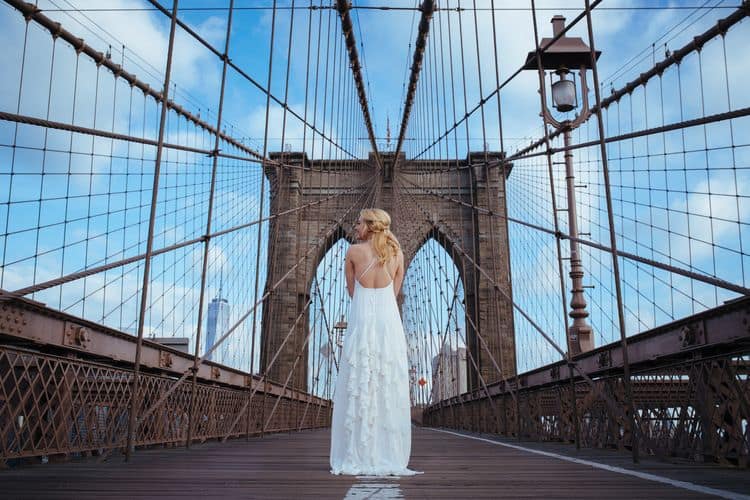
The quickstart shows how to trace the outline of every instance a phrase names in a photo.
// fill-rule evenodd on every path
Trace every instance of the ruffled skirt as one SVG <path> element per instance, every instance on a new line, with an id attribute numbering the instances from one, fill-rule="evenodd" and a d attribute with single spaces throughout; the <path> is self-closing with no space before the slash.
<path id="1" fill-rule="evenodd" d="M 331 473 L 336 474 L 365 475 L 412 475 L 418 473 L 407 468 L 411 447 L 411 430 L 407 347 L 400 316 L 391 286 L 375 289 L 365 288 L 356 283 L 334 393 L 330 459 Z"/>

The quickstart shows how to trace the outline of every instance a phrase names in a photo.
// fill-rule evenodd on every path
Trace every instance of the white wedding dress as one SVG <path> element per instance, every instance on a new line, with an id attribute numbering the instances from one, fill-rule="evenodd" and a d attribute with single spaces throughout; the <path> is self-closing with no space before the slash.
<path id="1" fill-rule="evenodd" d="M 333 408 L 330 457 L 331 473 L 337 474 L 382 476 L 387 475 L 407 476 L 419 473 L 407 468 L 411 447 L 411 430 L 407 346 L 399 311 L 394 294 L 392 277 L 388 274 L 390 284 L 380 288 L 369 288 L 361 285 L 360 280 L 371 269 L 388 273 L 383 265 L 374 266 L 376 258 L 356 280 L 333 399 Z"/>

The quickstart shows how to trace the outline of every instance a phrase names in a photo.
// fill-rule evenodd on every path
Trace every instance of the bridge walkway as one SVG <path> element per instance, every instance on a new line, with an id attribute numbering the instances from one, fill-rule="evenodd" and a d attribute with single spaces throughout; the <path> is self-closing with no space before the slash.
<path id="1" fill-rule="evenodd" d="M 635 498 L 688 499 L 713 497 L 742 498 L 742 492 L 750 492 L 750 474 L 744 470 L 647 460 L 637 466 L 630 463 L 628 454 L 599 450 L 575 450 L 572 446 L 500 440 L 427 428 L 414 428 L 411 467 L 425 473 L 414 477 L 386 478 L 334 476 L 329 473 L 328 460 L 329 430 L 325 429 L 292 434 L 274 434 L 258 438 L 236 440 L 225 443 L 209 442 L 193 446 L 190 451 L 182 448 L 139 450 L 127 464 L 118 456 L 103 462 L 90 459 L 0 471 L 0 489 L 3 498 L 25 499 L 76 498 L 116 499 L 155 498 L 385 498 L 582 498 L 598 499 Z"/>

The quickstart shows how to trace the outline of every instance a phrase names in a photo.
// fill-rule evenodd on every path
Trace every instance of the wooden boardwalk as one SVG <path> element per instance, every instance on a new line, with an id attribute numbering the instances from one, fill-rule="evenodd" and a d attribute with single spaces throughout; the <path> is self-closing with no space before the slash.
<path id="1" fill-rule="evenodd" d="M 328 465 L 329 430 L 320 430 L 219 443 L 205 443 L 188 450 L 181 448 L 138 451 L 129 464 L 118 457 L 103 463 L 89 460 L 0 471 L 0 497 L 37 499 L 52 498 L 222 498 L 451 498 L 661 498 L 687 499 L 711 497 L 710 490 L 701 490 L 697 483 L 725 492 L 727 497 L 750 491 L 750 472 L 719 468 L 655 463 L 639 465 L 635 474 L 657 474 L 679 480 L 691 480 L 692 490 L 616 471 L 619 466 L 629 467 L 627 457 L 617 453 L 591 450 L 581 452 L 575 460 L 597 461 L 614 470 L 514 448 L 527 445 L 508 440 L 502 444 L 430 429 L 414 428 L 411 467 L 425 472 L 419 476 L 396 478 L 373 478 L 330 475 Z M 571 452 L 571 447 L 537 445 L 531 445 L 545 453 Z"/>

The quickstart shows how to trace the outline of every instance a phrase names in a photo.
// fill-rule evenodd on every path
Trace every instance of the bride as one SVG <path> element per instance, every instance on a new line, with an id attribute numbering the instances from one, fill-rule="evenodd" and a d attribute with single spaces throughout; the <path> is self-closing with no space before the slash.
<path id="1" fill-rule="evenodd" d="M 391 219 L 386 211 L 379 209 L 366 209 L 361 211 L 354 228 L 358 239 L 363 242 L 351 246 L 346 255 L 345 272 L 348 292 L 352 299 L 339 371 L 334 392 L 330 458 L 331 472 L 335 474 L 364 475 L 412 475 L 418 473 L 407 468 L 411 446 L 410 403 L 408 381 L 407 347 L 396 299 L 404 278 L 404 257 L 397 240 L 390 230 Z"/>

